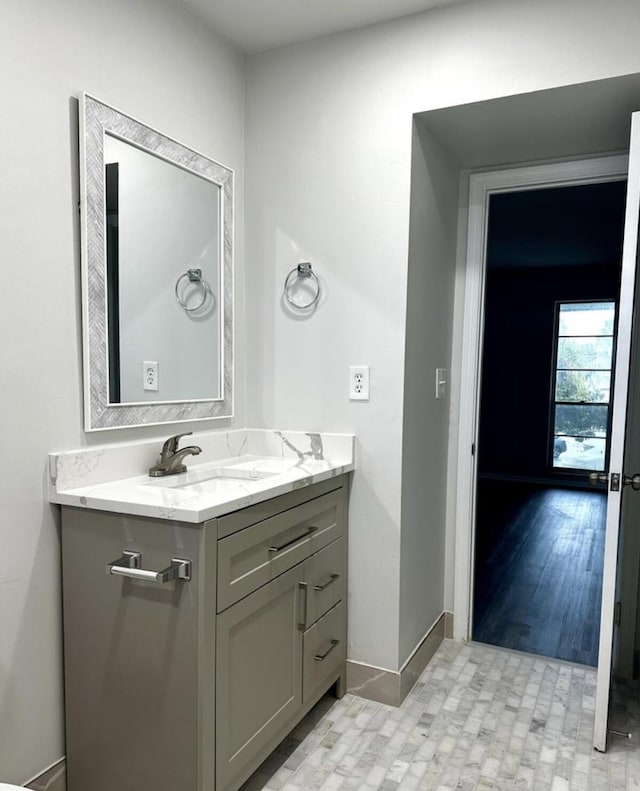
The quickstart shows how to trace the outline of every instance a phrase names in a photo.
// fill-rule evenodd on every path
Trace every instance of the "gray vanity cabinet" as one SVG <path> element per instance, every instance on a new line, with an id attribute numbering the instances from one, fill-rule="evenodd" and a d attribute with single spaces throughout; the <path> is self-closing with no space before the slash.
<path id="1" fill-rule="evenodd" d="M 62 506 L 62 547 L 68 791 L 137 791 L 142 788 L 159 791 L 236 791 L 293 727 L 335 683 L 338 696 L 344 693 L 346 653 L 346 518 L 348 475 L 297 490 L 198 525 Z M 117 561 L 119 569 L 129 552 L 141 553 L 140 566 L 160 571 L 174 559 L 190 560 L 189 577 L 160 584 L 108 573 L 108 564 Z"/>

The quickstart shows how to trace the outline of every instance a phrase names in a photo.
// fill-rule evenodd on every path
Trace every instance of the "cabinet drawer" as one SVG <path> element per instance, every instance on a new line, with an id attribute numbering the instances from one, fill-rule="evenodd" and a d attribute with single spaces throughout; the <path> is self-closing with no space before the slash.
<path id="1" fill-rule="evenodd" d="M 276 577 L 333 541 L 341 535 L 344 521 L 344 503 L 343 490 L 338 490 L 317 498 L 239 531 L 218 541 L 218 564 L 217 611 L 221 612 L 232 604 Z"/>
<path id="2" fill-rule="evenodd" d="M 303 634 L 303 704 L 311 700 L 320 688 L 327 684 L 333 676 L 338 674 L 342 665 L 346 660 L 346 616 L 344 600 L 326 614 Z"/>
<path id="3" fill-rule="evenodd" d="M 344 540 L 340 538 L 309 558 L 305 563 L 306 605 L 305 620 L 305 626 L 310 626 L 333 607 L 336 603 L 345 598 L 346 562 L 346 554 L 344 550 Z"/>

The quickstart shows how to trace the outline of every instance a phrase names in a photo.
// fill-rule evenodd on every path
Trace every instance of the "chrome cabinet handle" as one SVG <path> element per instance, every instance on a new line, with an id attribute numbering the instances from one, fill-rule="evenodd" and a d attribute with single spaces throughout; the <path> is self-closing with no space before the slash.
<path id="1" fill-rule="evenodd" d="M 338 579 L 339 579 L 340 575 L 336 573 L 333 573 L 325 583 L 313 586 L 315 591 L 320 592 L 326 589 L 327 587 Z"/>
<path id="2" fill-rule="evenodd" d="M 315 661 L 323 661 L 336 647 L 340 642 L 339 640 L 335 639 L 331 639 L 331 643 L 328 649 L 324 653 L 315 655 L 314 658 Z"/>
<path id="3" fill-rule="evenodd" d="M 281 545 L 277 546 L 270 546 L 267 550 L 271 553 L 277 553 L 286 549 L 303 540 L 307 538 L 311 535 L 318 530 L 318 527 L 312 526 L 303 534 Z"/>
<path id="4" fill-rule="evenodd" d="M 123 555 L 118 559 L 107 564 L 106 569 L 107 574 L 163 584 L 176 579 L 191 580 L 191 571 L 192 563 L 189 559 L 172 558 L 169 566 L 160 571 L 141 569 L 141 553 L 137 552 L 123 551 Z"/>
<path id="5" fill-rule="evenodd" d="M 304 631 L 306 628 L 307 615 L 308 601 L 308 587 L 307 583 L 300 581 L 298 585 L 299 590 L 304 600 L 304 604 L 300 606 L 300 611 L 303 617 L 298 623 L 298 627 L 300 631 Z"/>

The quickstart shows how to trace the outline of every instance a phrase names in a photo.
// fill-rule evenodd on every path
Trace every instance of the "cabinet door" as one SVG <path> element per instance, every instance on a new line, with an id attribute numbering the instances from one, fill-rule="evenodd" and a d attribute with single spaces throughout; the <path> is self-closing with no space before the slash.
<path id="1" fill-rule="evenodd" d="M 216 791 L 238 786 L 261 762 L 286 734 L 287 726 L 301 708 L 301 666 L 302 634 L 299 628 L 301 567 L 295 567 L 218 615 L 217 623 L 216 714 Z"/>
<path id="2" fill-rule="evenodd" d="M 213 663 L 213 629 L 208 637 L 209 626 L 198 630 L 198 590 L 204 593 L 203 527 L 70 508 L 63 511 L 62 541 L 65 660 L 67 782 L 68 791 L 133 791 L 137 789 L 195 791 L 199 788 L 198 761 L 208 760 L 199 747 L 199 722 L 213 717 L 212 694 L 207 697 L 198 681 L 198 646 L 204 641 L 211 644 L 201 659 Z M 162 585 L 105 574 L 106 564 L 119 558 L 123 549 L 142 552 L 143 567 L 159 570 L 167 566 L 172 556 L 192 559 L 192 575 L 189 581 L 176 580 Z M 215 540 L 209 567 L 215 571 Z"/>

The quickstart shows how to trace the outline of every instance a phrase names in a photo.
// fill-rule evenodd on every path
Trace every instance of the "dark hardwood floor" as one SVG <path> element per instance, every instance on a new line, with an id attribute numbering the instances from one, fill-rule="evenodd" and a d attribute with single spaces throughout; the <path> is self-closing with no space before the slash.
<path id="1" fill-rule="evenodd" d="M 547 488 L 526 484 L 501 481 L 479 481 L 477 499 L 473 637 L 476 641 L 593 666 L 597 664 L 606 504 L 606 495 L 599 491 Z"/>

